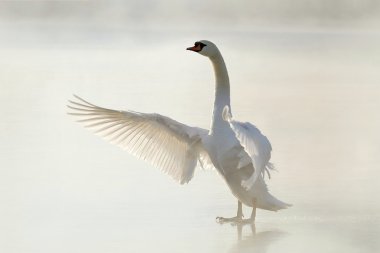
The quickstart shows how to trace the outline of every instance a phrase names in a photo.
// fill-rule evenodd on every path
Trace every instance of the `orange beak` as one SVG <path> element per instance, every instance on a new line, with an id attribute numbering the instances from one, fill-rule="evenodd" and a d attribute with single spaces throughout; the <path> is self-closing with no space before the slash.
<path id="1" fill-rule="evenodd" d="M 201 50 L 201 45 L 199 44 L 197 45 L 196 45 L 192 47 L 189 47 L 185 50 L 190 50 L 196 52 L 202 51 Z"/>

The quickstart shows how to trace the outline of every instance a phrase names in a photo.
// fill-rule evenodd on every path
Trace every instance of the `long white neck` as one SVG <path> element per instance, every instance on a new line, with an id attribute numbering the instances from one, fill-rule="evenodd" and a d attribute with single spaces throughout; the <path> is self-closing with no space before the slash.
<path id="1" fill-rule="evenodd" d="M 209 58 L 212 62 L 214 70 L 216 86 L 215 89 L 215 99 L 213 113 L 213 117 L 211 127 L 211 134 L 219 129 L 217 128 L 223 128 L 223 126 L 227 124 L 222 117 L 222 113 L 225 106 L 228 105 L 230 108 L 230 87 L 228 74 L 225 63 L 221 54 L 219 53 L 215 56 Z"/>

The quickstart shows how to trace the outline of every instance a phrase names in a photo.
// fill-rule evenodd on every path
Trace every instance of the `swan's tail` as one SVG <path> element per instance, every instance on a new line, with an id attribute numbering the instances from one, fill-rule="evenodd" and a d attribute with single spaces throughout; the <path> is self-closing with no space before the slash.
<path id="1" fill-rule="evenodd" d="M 268 192 L 261 198 L 259 198 L 257 200 L 257 207 L 263 209 L 273 211 L 277 211 L 283 209 L 285 209 L 292 206 L 292 205 L 279 200 L 272 195 Z"/>
<path id="2" fill-rule="evenodd" d="M 266 196 L 266 198 L 261 201 L 258 201 L 257 206 L 259 208 L 271 211 L 275 211 L 275 212 L 282 209 L 285 209 L 292 206 L 293 205 L 280 201 L 282 200 L 277 199 L 270 194 L 268 192 L 268 196 Z"/>

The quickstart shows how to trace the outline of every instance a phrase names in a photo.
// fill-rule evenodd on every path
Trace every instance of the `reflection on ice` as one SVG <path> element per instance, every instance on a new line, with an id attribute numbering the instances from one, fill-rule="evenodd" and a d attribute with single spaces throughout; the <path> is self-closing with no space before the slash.
<path id="1" fill-rule="evenodd" d="M 242 253 L 247 252 L 256 253 L 267 252 L 269 247 L 274 243 L 286 235 L 286 233 L 278 230 L 270 231 L 256 232 L 256 224 L 247 224 L 245 225 L 239 224 L 236 225 L 238 242 L 232 246 L 228 252 L 233 253 L 237 252 Z M 250 229 L 250 234 L 247 230 L 247 235 L 243 235 L 243 228 L 245 227 Z"/>

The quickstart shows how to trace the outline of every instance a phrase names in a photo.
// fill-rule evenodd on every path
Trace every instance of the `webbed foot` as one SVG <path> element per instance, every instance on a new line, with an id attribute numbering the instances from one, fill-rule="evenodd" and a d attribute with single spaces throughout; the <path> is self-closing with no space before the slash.
<path id="1" fill-rule="evenodd" d="M 221 224 L 227 223 L 231 223 L 231 225 L 246 224 L 250 224 L 254 223 L 255 219 L 250 218 L 248 219 L 243 219 L 243 217 L 236 216 L 236 217 L 227 218 L 221 217 L 216 217 L 216 221 Z"/>

